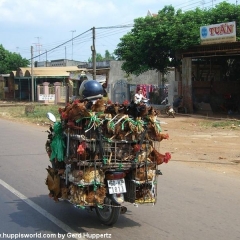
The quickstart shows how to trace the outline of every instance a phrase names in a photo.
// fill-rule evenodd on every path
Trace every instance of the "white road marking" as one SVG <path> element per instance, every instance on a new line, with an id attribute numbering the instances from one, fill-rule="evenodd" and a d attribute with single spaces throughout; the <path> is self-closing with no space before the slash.
<path id="1" fill-rule="evenodd" d="M 60 228 L 64 230 L 67 233 L 79 234 L 61 221 L 52 215 L 50 214 L 45 210 L 36 204 L 18 191 L 2 180 L 0 178 L 0 184 L 4 187 L 22 200 L 34 209 L 52 222 Z M 84 239 L 82 238 L 74 238 L 77 239 Z"/>

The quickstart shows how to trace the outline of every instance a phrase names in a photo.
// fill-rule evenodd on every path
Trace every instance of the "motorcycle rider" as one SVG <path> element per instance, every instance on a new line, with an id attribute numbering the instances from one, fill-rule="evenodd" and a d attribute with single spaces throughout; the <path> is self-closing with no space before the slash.
<path id="1" fill-rule="evenodd" d="M 88 100 L 87 108 L 90 109 L 92 105 L 93 104 L 94 104 L 97 99 L 99 99 L 103 98 L 104 92 L 104 90 L 102 86 L 98 81 L 94 80 L 84 80 L 81 85 L 79 89 L 79 96 L 80 100 Z"/>
<path id="2" fill-rule="evenodd" d="M 144 95 L 142 93 L 142 88 L 139 88 L 137 92 L 134 96 L 134 103 L 137 104 L 141 103 L 142 100 L 148 100 L 148 98 L 144 97 Z"/>

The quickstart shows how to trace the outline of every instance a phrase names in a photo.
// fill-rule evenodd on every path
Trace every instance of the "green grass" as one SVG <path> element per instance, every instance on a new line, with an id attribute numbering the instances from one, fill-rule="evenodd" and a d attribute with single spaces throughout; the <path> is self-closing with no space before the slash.
<path id="1" fill-rule="evenodd" d="M 240 129 L 240 120 L 219 120 L 215 121 L 209 120 L 207 121 L 205 121 L 200 124 L 204 127 L 211 128 L 225 128 Z"/>
<path id="2" fill-rule="evenodd" d="M 26 105 L 2 107 L 0 109 L 0 116 L 4 118 L 19 121 L 32 123 L 41 124 L 41 125 L 49 121 L 46 116 L 47 111 L 48 112 L 52 112 L 57 118 L 58 121 L 59 119 L 59 115 L 58 111 L 59 107 L 63 107 L 64 106 L 52 105 L 46 105 L 34 104 L 35 108 L 34 107 L 34 112 L 26 114 L 25 109 Z"/>

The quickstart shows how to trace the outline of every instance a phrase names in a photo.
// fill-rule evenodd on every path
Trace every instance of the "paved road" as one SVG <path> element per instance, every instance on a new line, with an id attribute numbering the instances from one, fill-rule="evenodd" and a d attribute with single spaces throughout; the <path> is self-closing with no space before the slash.
<path id="1" fill-rule="evenodd" d="M 236 240 L 240 239 L 240 193 L 239 189 L 240 179 L 226 176 L 211 171 L 192 168 L 172 160 L 167 164 L 159 166 L 163 173 L 158 182 L 158 201 L 156 206 L 134 206 L 127 203 L 128 211 L 125 215 L 121 215 L 115 226 L 110 228 L 100 224 L 95 213 L 76 209 L 68 203 L 64 202 L 55 203 L 47 197 L 48 192 L 45 183 L 46 173 L 45 169 L 49 163 L 44 146 L 47 134 L 46 129 L 41 127 L 11 122 L 0 119 L 0 138 L 1 142 L 0 155 L 0 234 L 25 234 L 42 234 L 35 237 L 35 239 L 59 239 L 65 235 L 64 239 L 83 238 L 84 234 L 93 237 L 97 234 L 105 234 L 101 239 L 110 237 L 119 240 L 131 239 L 142 240 L 158 239 L 165 240 Z M 56 234 L 56 235 L 47 235 L 43 238 L 43 234 Z"/>

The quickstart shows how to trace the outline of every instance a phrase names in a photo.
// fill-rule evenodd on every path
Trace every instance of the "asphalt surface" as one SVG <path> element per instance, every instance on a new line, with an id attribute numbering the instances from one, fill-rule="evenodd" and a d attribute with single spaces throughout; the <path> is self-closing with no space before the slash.
<path id="1" fill-rule="evenodd" d="M 91 238 L 97 234 L 106 234 L 111 234 L 111 239 L 122 240 L 128 239 L 135 240 L 157 239 L 166 240 L 236 240 L 240 239 L 240 220 L 239 216 L 240 208 L 240 179 L 224 175 L 205 169 L 200 169 L 185 165 L 172 159 L 168 164 L 159 165 L 163 175 L 158 178 L 158 199 L 156 205 L 140 205 L 136 206 L 126 203 L 128 210 L 125 214 L 120 216 L 118 222 L 112 227 L 101 225 L 95 213 L 77 209 L 67 202 L 56 203 L 48 197 L 48 191 L 45 183 L 46 173 L 45 169 L 49 163 L 44 147 L 47 135 L 46 128 L 13 122 L 0 119 L 1 144 L 0 153 L 0 210 L 1 214 L 0 225 L 0 234 L 7 233 L 29 233 L 56 234 L 56 238 L 47 239 L 59 239 L 57 234 L 65 234 L 65 239 L 72 239 L 67 237 L 68 232 L 73 237 L 73 233 L 86 234 Z M 38 240 L 47 238 L 34 238 Z"/>

